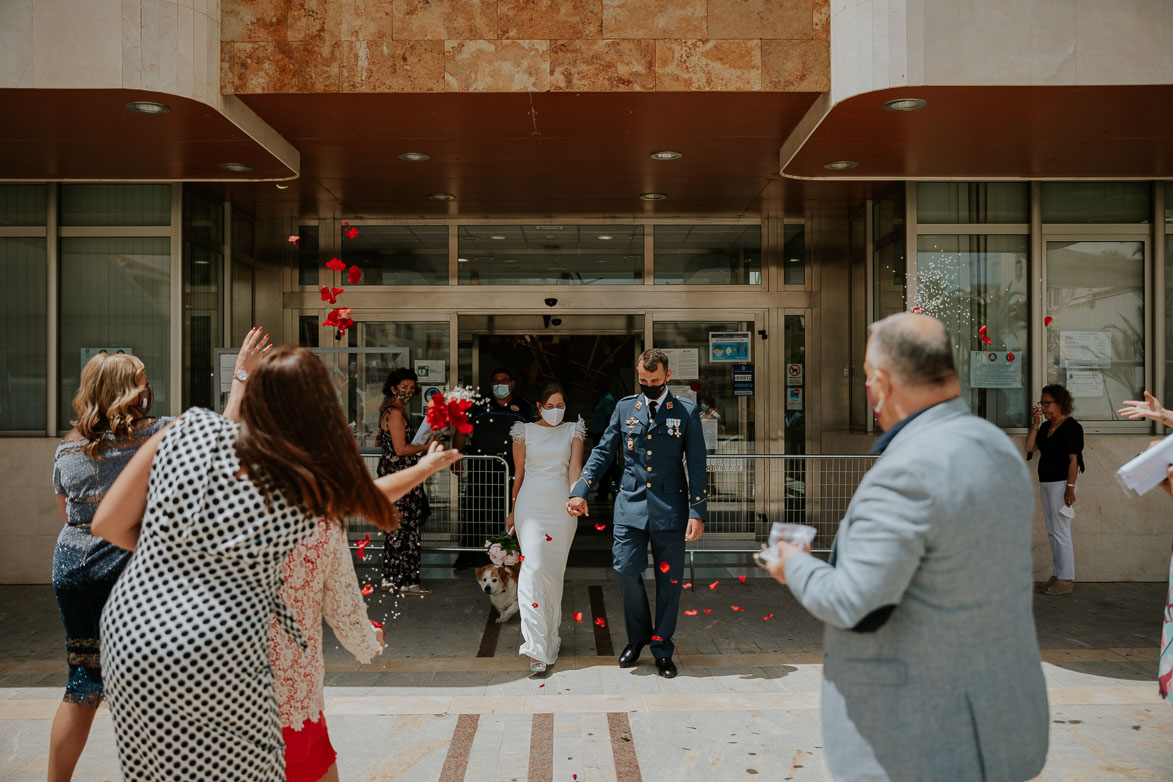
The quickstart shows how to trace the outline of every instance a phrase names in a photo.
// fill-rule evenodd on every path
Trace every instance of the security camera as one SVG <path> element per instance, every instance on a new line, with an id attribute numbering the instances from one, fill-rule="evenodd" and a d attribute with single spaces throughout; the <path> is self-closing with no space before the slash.
<path id="1" fill-rule="evenodd" d="M 551 298 L 545 298 L 544 301 L 547 306 L 552 307 L 556 306 L 557 302 L 557 298 L 549 297 Z"/>
<path id="2" fill-rule="evenodd" d="M 562 321 L 563 322 L 561 318 L 553 318 L 551 321 L 552 325 L 556 327 L 562 325 Z"/>

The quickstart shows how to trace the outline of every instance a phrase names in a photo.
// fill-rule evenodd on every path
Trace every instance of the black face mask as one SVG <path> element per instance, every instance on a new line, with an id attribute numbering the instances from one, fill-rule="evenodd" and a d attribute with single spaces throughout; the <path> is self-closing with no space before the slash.
<path id="1" fill-rule="evenodd" d="M 650 400 L 655 400 L 659 398 L 664 391 L 665 386 L 661 384 L 659 385 L 645 385 L 640 382 L 639 386 L 643 394 Z"/>

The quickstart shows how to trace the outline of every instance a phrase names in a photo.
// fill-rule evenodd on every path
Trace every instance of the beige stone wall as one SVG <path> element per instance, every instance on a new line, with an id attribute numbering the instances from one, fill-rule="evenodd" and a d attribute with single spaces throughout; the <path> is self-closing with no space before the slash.
<path id="1" fill-rule="evenodd" d="M 221 89 L 226 94 L 337 92 L 753 91 L 825 91 L 830 87 L 829 0 L 222 0 Z"/>
<path id="2" fill-rule="evenodd" d="M 58 440 L 47 438 L 0 438 L 0 540 L 0 584 L 42 584 L 51 582 L 53 548 L 63 523 L 52 487 L 52 462 Z"/>

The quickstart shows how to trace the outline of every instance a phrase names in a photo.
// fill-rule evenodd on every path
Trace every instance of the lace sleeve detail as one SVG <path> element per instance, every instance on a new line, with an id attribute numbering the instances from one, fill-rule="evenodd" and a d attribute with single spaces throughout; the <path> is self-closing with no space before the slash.
<path id="1" fill-rule="evenodd" d="M 376 631 L 368 619 L 366 606 L 359 588 L 344 529 L 334 526 L 330 530 L 330 540 L 325 554 L 326 564 L 323 585 L 322 616 L 328 623 L 343 646 L 362 663 L 369 663 L 373 656 L 380 653 Z"/>
<path id="2" fill-rule="evenodd" d="M 587 427 L 585 422 L 581 415 L 579 415 L 574 425 L 574 432 L 571 439 L 577 439 L 581 441 L 585 440 L 587 432 Z"/>
<path id="3" fill-rule="evenodd" d="M 523 422 L 519 422 L 514 424 L 510 430 L 510 435 L 513 441 L 524 443 L 525 441 L 525 430 L 526 424 Z"/>

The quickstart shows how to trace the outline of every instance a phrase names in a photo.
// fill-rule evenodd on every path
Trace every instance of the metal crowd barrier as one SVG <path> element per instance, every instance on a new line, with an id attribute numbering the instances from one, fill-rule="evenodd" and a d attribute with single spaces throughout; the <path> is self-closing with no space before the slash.
<path id="1" fill-rule="evenodd" d="M 431 476 L 423 485 L 429 499 L 431 514 L 421 530 L 424 549 L 443 551 L 483 551 L 485 540 L 503 533 L 510 502 L 510 473 L 507 461 L 499 456 L 465 455 L 454 470 L 443 470 Z M 362 518 L 347 519 L 348 534 L 352 544 L 370 535 L 369 549 L 383 549 L 383 535 L 379 529 Z M 363 457 L 372 476 L 376 475 L 381 452 L 373 449 L 362 449 Z"/>

